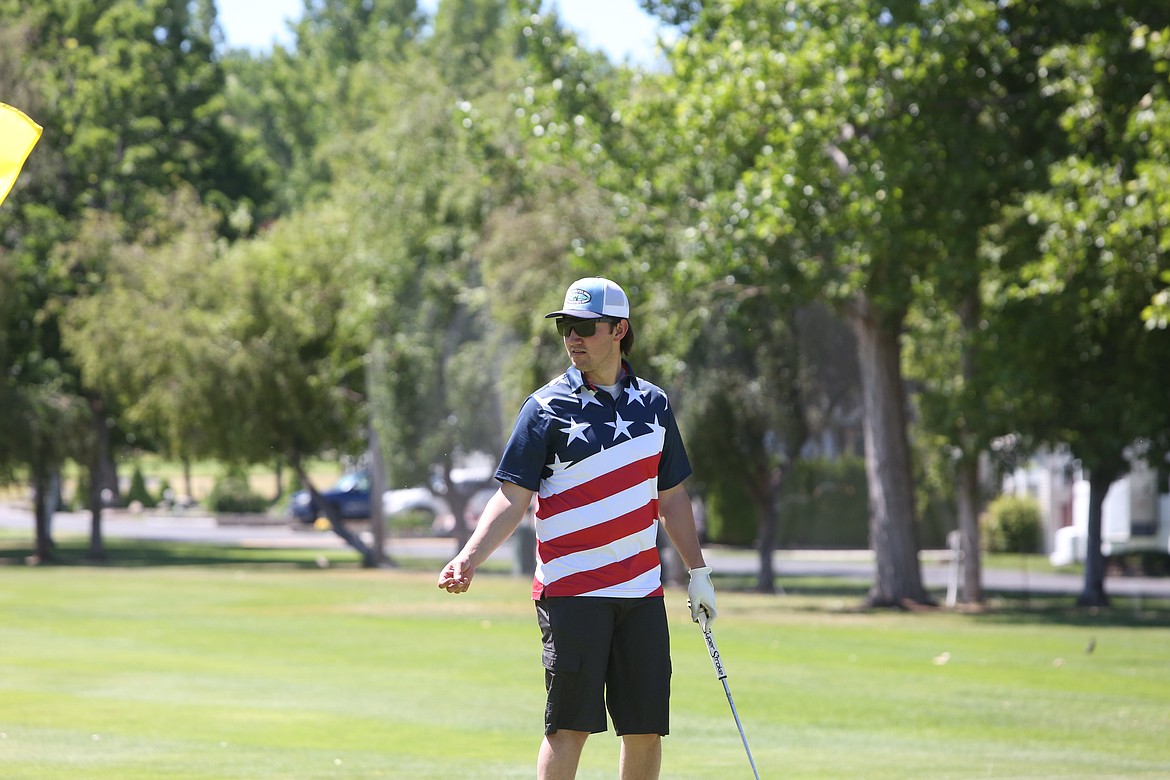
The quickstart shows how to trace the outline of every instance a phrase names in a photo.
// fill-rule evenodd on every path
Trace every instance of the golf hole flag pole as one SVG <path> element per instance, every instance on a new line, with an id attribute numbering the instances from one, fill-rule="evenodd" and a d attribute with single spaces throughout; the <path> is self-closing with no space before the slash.
<path id="1" fill-rule="evenodd" d="M 28 156 L 41 136 L 42 127 L 36 123 L 21 111 L 7 104 L 0 102 L 0 205 L 3 203 L 13 186 Z"/>
<path id="2" fill-rule="evenodd" d="M 727 675 L 722 663 L 721 657 L 705 614 L 700 612 L 699 620 L 709 654 L 719 680 L 721 681 L 749 761 L 755 780 L 761 780 L 758 772 L 727 682 Z"/>

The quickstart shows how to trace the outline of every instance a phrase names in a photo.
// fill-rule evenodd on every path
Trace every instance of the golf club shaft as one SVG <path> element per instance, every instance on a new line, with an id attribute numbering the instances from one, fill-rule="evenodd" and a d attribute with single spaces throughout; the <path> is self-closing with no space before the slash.
<path id="1" fill-rule="evenodd" d="M 753 773 L 755 780 L 760 780 L 758 772 L 739 716 L 727 681 L 727 675 L 722 663 L 720 654 L 717 647 L 711 630 L 708 626 L 705 618 L 701 617 L 700 622 L 709 654 L 718 678 L 722 683 L 725 692 Z"/>

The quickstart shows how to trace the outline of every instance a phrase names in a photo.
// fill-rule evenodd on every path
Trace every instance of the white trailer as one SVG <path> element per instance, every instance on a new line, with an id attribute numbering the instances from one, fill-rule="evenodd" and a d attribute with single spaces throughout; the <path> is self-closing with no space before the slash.
<path id="1" fill-rule="evenodd" d="M 1157 471 L 1139 463 L 1128 474 L 1111 484 L 1102 506 L 1101 549 L 1106 558 L 1147 553 L 1170 555 L 1170 494 L 1159 491 Z M 1072 500 L 1072 524 L 1055 530 L 1050 560 L 1055 566 L 1084 562 L 1087 548 L 1087 531 L 1090 487 L 1087 479 L 1079 478 L 1073 483 Z"/>

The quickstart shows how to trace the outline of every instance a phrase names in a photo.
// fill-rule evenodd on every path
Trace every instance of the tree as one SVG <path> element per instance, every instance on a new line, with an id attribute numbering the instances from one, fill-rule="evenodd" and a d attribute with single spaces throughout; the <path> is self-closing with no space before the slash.
<path id="1" fill-rule="evenodd" d="M 997 354 L 1011 370 L 998 402 L 1011 408 L 1021 432 L 1047 444 L 1065 443 L 1089 473 L 1090 501 L 1085 582 L 1077 603 L 1088 606 L 1108 605 L 1101 541 L 1101 510 L 1108 486 L 1126 472 L 1135 457 L 1161 463 L 1170 448 L 1170 415 L 1165 406 L 1164 367 L 1170 358 L 1170 333 L 1140 327 L 1142 312 L 1157 293 L 1159 275 L 1166 272 L 1165 217 L 1159 216 L 1157 182 L 1165 169 L 1158 117 L 1167 117 L 1164 50 L 1146 48 L 1151 23 L 1167 27 L 1166 11 L 1152 7 L 1128 8 L 1109 5 L 1084 18 L 1082 35 L 1052 46 L 1045 54 L 1043 87 L 1066 107 L 1059 121 L 1071 153 L 1049 167 L 1049 188 L 1031 194 L 1007 214 L 993 251 L 997 271 L 984 297 L 996 307 L 995 330 Z"/>
<path id="2" fill-rule="evenodd" d="M 869 601 L 877 606 L 927 600 L 917 559 L 916 516 L 906 424 L 907 401 L 902 374 L 901 343 L 909 310 L 923 286 L 949 264 L 975 262 L 976 235 L 991 207 L 970 208 L 986 200 L 987 181 L 994 173 L 994 158 L 985 156 L 1001 126 L 989 105 L 1002 44 L 993 7 L 980 3 L 954 2 L 940 4 L 839 2 L 789 4 L 743 0 L 704 9 L 692 19 L 672 58 L 681 90 L 680 131 L 715 180 L 735 182 L 706 201 L 706 223 L 733 243 L 756 246 L 771 286 L 830 301 L 850 324 L 858 343 L 863 392 L 872 541 L 878 568 Z"/>
<path id="3" fill-rule="evenodd" d="M 77 296 L 100 286 L 107 258 L 90 251 L 80 265 L 57 250 L 78 235 L 83 225 L 98 224 L 86 214 L 100 211 L 120 218 L 122 227 L 138 225 L 149 218 L 153 193 L 191 184 L 222 212 L 232 211 L 242 218 L 223 221 L 225 232 L 247 230 L 248 199 L 264 191 L 249 167 L 241 162 L 236 138 L 222 121 L 222 73 L 213 57 L 214 5 L 208 0 L 192 3 L 169 0 L 101 2 L 45 2 L 33 6 L 8 0 L 0 3 L 0 20 L 14 31 L 23 53 L 19 87 L 43 97 L 34 109 L 45 128 L 41 154 L 27 167 L 27 199 L 20 209 L 0 214 L 0 228 L 5 250 L 11 252 L 24 302 L 20 343 L 11 345 L 10 364 L 23 364 L 24 370 L 11 373 L 28 394 L 74 395 L 90 409 L 93 430 L 100 442 L 117 407 L 80 382 L 72 358 L 61 342 L 59 316 Z M 92 460 L 91 486 L 116 489 L 116 479 L 98 465 L 114 462 L 108 453 Z M 50 414 L 38 419 L 47 427 L 38 435 L 47 439 L 66 426 Z M 55 468 L 58 464 L 37 462 L 36 468 Z M 43 484 L 44 476 L 33 473 L 34 484 Z"/>
<path id="4" fill-rule="evenodd" d="M 461 121 L 472 104 L 491 114 L 505 110 L 500 82 L 514 75 L 514 62 L 506 56 L 488 63 L 479 57 L 501 48 L 505 21 L 502 2 L 480 2 L 476 17 L 484 23 L 467 27 L 437 22 L 436 39 L 427 43 L 422 56 L 394 65 L 392 80 L 377 68 L 366 74 L 364 107 L 379 119 L 354 137 L 339 165 L 346 171 L 346 183 L 336 188 L 335 198 L 363 215 L 354 224 L 373 302 L 368 312 L 372 336 L 371 409 L 391 482 L 400 485 L 436 482 L 456 517 L 456 540 L 460 545 L 471 533 L 464 516 L 469 499 L 482 484 L 455 479 L 456 469 L 473 453 L 497 454 L 504 440 L 497 393 L 503 342 L 490 325 L 488 298 L 483 291 L 481 236 L 492 190 L 477 156 L 463 141 Z M 442 5 L 439 17 L 451 22 Z"/>
<path id="5" fill-rule="evenodd" d="M 370 548 L 341 522 L 335 507 L 323 501 L 305 472 L 305 458 L 323 452 L 357 453 L 363 449 L 366 396 L 365 377 L 369 336 L 362 326 L 362 303 L 353 293 L 365 287 L 351 239 L 348 214 L 328 203 L 285 218 L 260 239 L 237 245 L 209 270 L 206 290 L 223 302 L 209 313 L 198 315 L 192 326 L 210 337 L 210 352 L 203 357 L 207 383 L 201 391 L 205 402 L 217 415 L 203 424 L 210 445 L 222 460 L 253 463 L 268 462 L 276 455 L 288 461 L 318 505 L 324 507 L 334 531 L 362 555 L 363 565 L 374 566 L 381 562 L 382 551 Z"/>
<path id="6" fill-rule="evenodd" d="M 137 237 L 108 212 L 88 211 L 76 238 L 60 247 L 57 256 L 62 265 L 102 269 L 100 286 L 83 292 L 62 315 L 63 342 L 78 365 L 85 386 L 91 388 L 95 406 L 89 442 L 80 454 L 94 475 L 101 472 L 110 447 L 111 421 L 118 418 L 122 425 L 147 434 L 163 451 L 185 463 L 210 454 L 205 441 L 203 422 L 216 411 L 207 407 L 203 396 L 202 367 L 196 357 L 206 348 L 196 329 L 184 331 L 182 313 L 189 307 L 204 309 L 214 303 L 202 297 L 203 280 L 208 266 L 220 257 L 226 244 L 219 236 L 220 213 L 199 203 L 197 194 L 189 186 L 167 197 L 157 196 L 151 219 Z M 93 514 L 90 557 L 103 557 L 101 534 L 102 487 L 105 481 L 90 478 L 88 503 Z"/>
<path id="7" fill-rule="evenodd" d="M 371 68 L 392 79 L 386 68 L 402 61 L 417 48 L 425 20 L 415 0 L 322 0 L 305 3 L 303 15 L 292 27 L 296 42 L 290 50 L 277 45 L 271 53 L 258 56 L 244 51 L 228 51 L 223 58 L 227 79 L 226 97 L 229 115 L 238 131 L 257 142 L 251 156 L 265 171 L 274 191 L 273 208 L 264 215 L 269 218 L 326 197 L 335 178 L 333 161 L 344 154 L 346 139 L 379 119 L 362 101 L 361 86 Z"/>
<path id="8" fill-rule="evenodd" d="M 514 203 L 504 278 L 512 287 L 526 284 L 524 269 L 569 264 L 583 275 L 596 273 L 598 266 L 620 279 L 637 301 L 638 343 L 635 361 L 672 389 L 680 404 L 700 490 L 705 493 L 712 516 L 751 512 L 761 561 L 759 589 L 774 591 L 772 560 L 779 520 L 777 513 L 781 481 L 799 455 L 808 427 L 803 397 L 813 376 L 797 345 L 797 300 L 789 288 L 775 287 L 765 272 L 769 247 L 727 236 L 709 218 L 717 201 L 735 188 L 738 170 L 733 163 L 742 145 L 735 132 L 713 133 L 704 155 L 694 155 L 694 136 L 678 132 L 676 116 L 687 111 L 687 95 L 670 75 L 619 68 L 583 49 L 552 14 L 531 17 L 524 29 L 528 58 L 535 68 L 515 109 L 520 122 L 524 166 Z M 543 225 L 541 252 L 524 245 L 521 226 Z M 520 326 L 538 344 L 540 329 L 519 317 Z"/>
<path id="9" fill-rule="evenodd" d="M 763 294 L 730 297 L 718 303 L 700 337 L 694 340 L 692 358 L 700 370 L 686 396 L 691 437 L 694 467 L 705 483 L 709 517 L 715 511 L 727 512 L 745 499 L 757 519 L 755 539 L 760 561 L 757 589 L 765 594 L 776 592 L 773 559 L 779 527 L 780 488 L 808 439 L 809 427 L 803 395 L 804 378 L 797 332 L 797 311 L 791 306 L 780 307 Z"/>

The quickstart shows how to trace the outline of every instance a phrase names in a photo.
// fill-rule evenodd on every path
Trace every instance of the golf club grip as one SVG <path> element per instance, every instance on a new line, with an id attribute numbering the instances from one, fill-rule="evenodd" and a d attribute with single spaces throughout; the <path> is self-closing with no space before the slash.
<path id="1" fill-rule="evenodd" d="M 720 654 L 716 644 L 711 630 L 704 625 L 703 632 L 708 652 L 719 680 L 726 680 L 727 675 L 722 663 Z"/>

